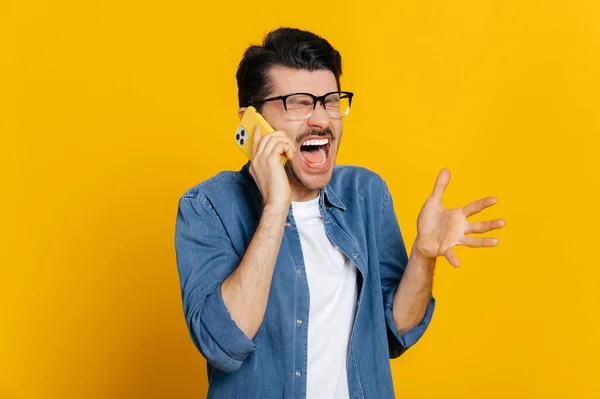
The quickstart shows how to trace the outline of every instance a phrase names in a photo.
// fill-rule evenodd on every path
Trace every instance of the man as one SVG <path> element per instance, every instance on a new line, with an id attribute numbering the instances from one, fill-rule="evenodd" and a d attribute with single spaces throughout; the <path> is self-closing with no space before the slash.
<path id="1" fill-rule="evenodd" d="M 175 239 L 185 317 L 193 341 L 208 361 L 209 398 L 395 398 L 389 360 L 399 356 L 422 336 L 432 317 L 435 304 L 431 291 L 435 259 L 442 255 L 456 268 L 460 263 L 451 249 L 456 245 L 476 247 L 497 245 L 497 239 L 468 237 L 464 234 L 485 232 L 504 226 L 504 220 L 472 223 L 465 218 L 495 203 L 493 196 L 456 209 L 445 209 L 440 200 L 449 180 L 449 171 L 441 170 L 432 193 L 418 216 L 418 234 L 408 259 L 389 190 L 379 175 L 359 167 L 334 166 L 342 135 L 342 119 L 349 111 L 353 93 L 340 91 L 341 56 L 327 41 L 309 32 L 284 27 L 267 34 L 262 46 L 248 47 L 237 71 L 240 118 L 249 105 L 256 107 L 276 131 L 262 137 L 257 128 L 253 144 L 253 159 L 238 172 L 223 172 L 187 191 L 180 200 Z M 284 167 L 281 163 L 281 154 L 289 159 Z"/>

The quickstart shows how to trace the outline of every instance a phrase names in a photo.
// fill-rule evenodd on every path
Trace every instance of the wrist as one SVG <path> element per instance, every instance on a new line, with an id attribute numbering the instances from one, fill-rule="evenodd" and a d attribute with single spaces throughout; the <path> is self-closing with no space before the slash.
<path id="1" fill-rule="evenodd" d="M 289 209 L 289 202 L 288 204 L 282 203 L 266 203 L 263 207 L 263 214 L 266 214 L 276 216 L 280 216 L 284 218 L 287 217 Z"/>
<path id="2" fill-rule="evenodd" d="M 411 253 L 411 255 L 418 259 L 424 260 L 435 261 L 436 257 L 431 252 L 424 243 L 424 240 L 418 235 L 416 239 L 415 239 Z"/>

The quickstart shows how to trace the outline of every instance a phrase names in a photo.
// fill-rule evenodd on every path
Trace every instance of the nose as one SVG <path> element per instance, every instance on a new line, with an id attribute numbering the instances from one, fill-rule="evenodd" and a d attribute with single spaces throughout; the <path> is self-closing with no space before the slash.
<path id="1" fill-rule="evenodd" d="M 315 109 L 313 111 L 312 115 L 308 118 L 307 123 L 310 127 L 317 128 L 321 130 L 327 128 L 330 122 L 330 118 L 324 107 L 322 106 L 321 102 L 317 102 Z"/>

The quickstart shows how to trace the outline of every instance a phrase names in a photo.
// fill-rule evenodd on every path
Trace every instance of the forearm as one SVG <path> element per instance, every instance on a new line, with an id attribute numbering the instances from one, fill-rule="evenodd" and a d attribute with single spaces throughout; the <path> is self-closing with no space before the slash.
<path id="1" fill-rule="evenodd" d="M 419 324 L 425 315 L 432 293 L 433 277 L 435 265 L 435 259 L 425 257 L 418 249 L 418 238 L 417 238 L 398 288 L 394 296 L 393 303 L 393 319 L 400 335 L 404 334 Z"/>
<path id="2" fill-rule="evenodd" d="M 240 329 L 251 339 L 253 339 L 263 320 L 266 309 L 274 269 L 282 239 L 285 220 L 287 216 L 287 209 L 265 207 L 262 214 L 256 231 L 240 264 L 234 271 L 223 283 L 221 287 L 221 293 L 224 302 L 232 318 Z"/>

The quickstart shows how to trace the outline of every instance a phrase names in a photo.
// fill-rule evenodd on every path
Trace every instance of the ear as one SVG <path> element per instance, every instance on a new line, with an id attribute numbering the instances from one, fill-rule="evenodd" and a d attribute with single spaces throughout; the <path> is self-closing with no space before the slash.
<path id="1" fill-rule="evenodd" d="M 248 107 L 240 107 L 238 111 L 239 120 L 240 118 L 241 120 L 243 116 L 247 108 Z"/>

